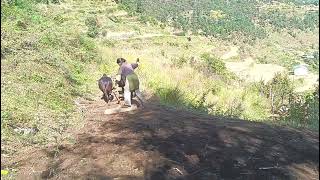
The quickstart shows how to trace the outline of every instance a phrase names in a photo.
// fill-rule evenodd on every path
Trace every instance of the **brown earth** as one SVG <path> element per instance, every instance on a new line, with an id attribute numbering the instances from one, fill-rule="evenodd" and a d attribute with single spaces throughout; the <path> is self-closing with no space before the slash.
<path id="1" fill-rule="evenodd" d="M 310 179 L 319 179 L 319 140 L 318 133 L 297 130 L 281 127 L 274 127 L 266 124 L 250 122 L 242 120 L 201 115 L 183 110 L 176 110 L 150 104 L 145 108 L 127 112 L 110 115 L 103 114 L 107 107 L 101 100 L 91 103 L 83 102 L 86 109 L 86 126 L 79 132 L 75 132 L 76 142 L 72 144 L 64 144 L 57 147 L 52 147 L 23 154 L 15 164 L 19 164 L 18 179 L 99 179 L 103 180 L 115 179 L 119 180 L 130 179 L 150 179 L 154 180 L 177 179 L 213 180 L 217 179 L 232 180 L 242 179 L 247 180 Z"/>

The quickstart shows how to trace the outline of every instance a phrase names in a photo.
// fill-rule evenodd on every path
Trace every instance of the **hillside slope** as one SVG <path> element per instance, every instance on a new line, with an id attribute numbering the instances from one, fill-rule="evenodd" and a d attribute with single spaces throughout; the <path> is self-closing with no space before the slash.
<path id="1" fill-rule="evenodd" d="M 289 167 L 299 169 L 302 163 L 306 163 L 311 170 L 318 166 L 316 150 L 319 146 L 316 132 L 309 132 L 271 126 L 240 121 L 234 122 L 230 117 L 248 120 L 318 130 L 319 126 L 319 94 L 313 88 L 314 82 L 310 83 L 311 91 L 301 95 L 293 96 L 290 82 L 282 82 L 272 78 L 274 73 L 267 74 L 275 85 L 285 97 L 276 97 L 275 108 L 267 92 L 269 87 L 259 82 L 247 82 L 248 78 L 242 79 L 228 69 L 234 62 L 246 63 L 246 59 L 254 58 L 254 63 L 248 64 L 248 71 L 254 69 L 253 74 L 265 67 L 263 63 L 269 63 L 288 64 L 294 62 L 294 54 L 296 50 L 302 48 L 303 52 L 312 51 L 318 46 L 319 42 L 315 37 L 316 31 L 298 33 L 296 38 L 284 36 L 281 31 L 255 45 L 239 44 L 239 53 L 231 53 L 224 59 L 230 47 L 237 46 L 231 42 L 216 38 L 194 35 L 188 36 L 176 35 L 170 26 L 164 27 L 142 19 L 138 16 L 132 16 L 113 1 L 66 1 L 59 3 L 36 3 L 32 0 L 1 1 L 1 160 L 2 168 L 10 171 L 8 178 L 16 173 L 30 175 L 31 171 L 38 175 L 60 177 L 81 176 L 76 171 L 87 167 L 78 161 L 97 149 L 92 158 L 102 159 L 102 164 L 108 162 L 117 157 L 117 152 L 124 153 L 122 158 L 126 157 L 124 150 L 133 153 L 135 148 L 129 146 L 140 141 L 150 145 L 141 160 L 155 153 L 155 159 L 164 157 L 180 163 L 187 161 L 180 153 L 190 155 L 195 151 L 196 156 L 190 157 L 199 165 L 188 164 L 183 175 L 192 177 L 192 172 L 196 176 L 203 171 L 219 172 L 215 175 L 208 173 L 208 176 L 227 177 L 225 173 L 218 169 L 229 169 L 230 154 L 243 153 L 244 158 L 251 156 L 250 149 L 261 147 L 261 152 L 255 152 L 266 163 L 261 165 L 274 165 L 278 162 L 262 155 L 273 148 L 282 156 L 280 173 L 274 172 L 275 176 L 284 176 Z M 142 65 L 136 71 L 141 81 L 141 88 L 144 94 L 150 94 L 158 99 L 152 102 L 162 106 L 153 105 L 146 109 L 117 115 L 102 115 L 107 107 L 99 98 L 101 94 L 97 86 L 97 81 L 103 73 L 115 75 L 118 67 L 114 60 L 122 56 L 132 63 L 139 56 Z M 102 169 L 103 175 L 118 176 L 132 175 L 141 178 L 148 175 L 148 165 L 141 163 L 138 170 L 134 166 L 122 167 L 125 162 L 115 160 L 114 164 L 105 167 L 126 171 L 113 174 L 106 169 Z M 257 170 L 260 161 L 238 160 L 252 165 L 239 165 L 234 174 L 245 173 L 254 177 L 263 177 Z M 286 103 L 293 101 L 289 115 L 274 118 L 284 98 Z M 205 153 L 214 147 L 222 159 L 215 160 L 212 154 L 207 161 Z M 121 142 L 122 131 L 129 130 L 128 136 L 145 138 Z M 184 110 L 172 110 L 176 108 L 187 109 L 212 115 L 212 117 L 195 115 Z M 287 47 L 288 42 L 292 42 L 293 53 L 286 53 L 276 46 Z M 227 126 L 243 128 L 248 127 L 248 135 L 228 128 Z M 98 173 L 99 165 L 91 164 L 91 159 L 85 163 Z M 287 136 L 302 141 L 296 144 L 286 140 Z M 87 152 L 72 155 L 72 148 Z M 83 107 L 78 107 L 78 98 L 85 99 Z M 105 147 L 113 149 L 110 156 L 106 157 Z M 316 178 L 311 171 L 300 174 Z M 117 119 L 115 126 L 108 129 L 107 125 Z M 268 137 L 275 137 L 278 143 L 273 144 Z M 116 146 L 111 145 L 116 138 L 121 138 Z M 248 144 L 248 152 L 242 148 L 240 144 Z M 226 167 L 219 167 L 216 162 L 223 163 L 225 159 Z M 183 135 L 180 130 L 184 128 L 190 139 Z M 200 143 L 194 150 L 190 147 L 192 143 Z M 162 146 L 173 146 L 167 153 Z M 252 142 L 242 142 L 250 137 L 254 138 Z M 306 155 L 302 152 L 302 147 L 308 147 Z M 240 142 L 239 146 L 232 143 L 232 139 Z M 174 134 L 179 138 L 165 139 Z M 279 76 L 284 80 L 288 80 L 287 76 Z M 226 140 L 233 145 L 224 145 Z M 40 167 L 32 163 L 39 161 Z M 229 146 L 239 150 L 234 152 Z M 71 167 L 70 172 L 63 169 Z M 248 168 L 251 172 L 241 171 Z M 152 145 L 161 149 L 152 149 Z M 286 153 L 295 158 L 286 157 Z M 110 144 L 104 139 L 111 139 Z M 49 152 L 42 155 L 42 150 Z M 143 154 L 141 150 L 137 147 L 138 152 Z M 212 126 L 213 132 L 207 128 Z M 134 154 L 128 158 L 136 158 Z M 46 164 L 50 170 L 44 169 Z M 275 38 L 278 43 L 273 44 Z M 213 146 L 206 145 L 206 141 Z"/>
<path id="2" fill-rule="evenodd" d="M 103 113 L 106 108 L 103 101 L 99 100 L 94 102 L 86 101 L 79 101 L 85 111 L 85 126 L 77 132 L 73 143 L 63 143 L 40 150 L 30 150 L 22 153 L 12 164 L 19 170 L 18 177 L 22 179 L 116 179 L 148 179 L 152 180 L 175 179 L 223 179 L 227 180 L 244 179 L 294 179 L 307 180 L 319 178 L 319 134 L 305 131 L 298 131 L 293 129 L 274 127 L 261 123 L 248 122 L 243 120 L 212 117 L 182 110 L 173 110 L 154 104 L 148 104 L 146 109 L 111 115 L 107 115 Z"/>

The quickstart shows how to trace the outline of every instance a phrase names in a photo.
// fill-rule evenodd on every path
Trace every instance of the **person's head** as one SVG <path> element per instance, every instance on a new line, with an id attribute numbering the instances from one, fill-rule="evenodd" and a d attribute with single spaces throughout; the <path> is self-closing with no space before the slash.
<path id="1" fill-rule="evenodd" d="M 125 62 L 127 61 L 123 58 L 118 58 L 116 62 L 120 67 L 124 62 Z"/>

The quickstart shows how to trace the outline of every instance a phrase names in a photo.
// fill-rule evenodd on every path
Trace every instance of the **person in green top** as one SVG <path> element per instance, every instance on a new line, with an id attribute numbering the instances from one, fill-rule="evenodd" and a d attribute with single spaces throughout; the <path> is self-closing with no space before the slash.
<path id="1" fill-rule="evenodd" d="M 120 67 L 119 70 L 118 75 L 121 75 L 121 79 L 124 83 L 124 99 L 125 103 L 124 106 L 131 107 L 131 93 L 134 92 L 141 103 L 142 106 L 144 106 L 143 98 L 141 93 L 139 89 L 139 79 L 137 75 L 135 74 L 134 69 L 136 69 L 139 65 L 139 59 L 137 59 L 137 62 L 132 64 L 125 62 L 127 61 L 123 58 L 119 58 L 117 59 L 117 63 Z"/>

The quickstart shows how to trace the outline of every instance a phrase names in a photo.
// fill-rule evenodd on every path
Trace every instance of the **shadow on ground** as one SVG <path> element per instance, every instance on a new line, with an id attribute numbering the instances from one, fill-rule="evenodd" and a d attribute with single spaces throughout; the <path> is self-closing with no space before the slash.
<path id="1" fill-rule="evenodd" d="M 97 113 L 88 113 L 86 119 L 88 123 L 77 135 L 77 143 L 62 145 L 55 149 L 49 148 L 45 150 L 45 155 L 41 156 L 37 154 L 40 158 L 34 159 L 25 164 L 39 170 L 26 176 L 39 176 L 43 179 L 148 179 L 156 180 L 175 179 L 190 179 L 200 180 L 209 179 L 240 180 L 307 179 L 319 179 L 319 140 L 318 133 L 302 131 L 279 127 L 274 127 L 261 123 L 256 123 L 235 119 L 211 117 L 181 110 L 174 110 L 156 105 L 149 105 L 144 109 L 113 115 L 104 115 L 103 110 L 98 112 L 94 104 L 87 107 L 93 109 Z"/>

